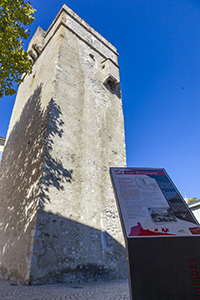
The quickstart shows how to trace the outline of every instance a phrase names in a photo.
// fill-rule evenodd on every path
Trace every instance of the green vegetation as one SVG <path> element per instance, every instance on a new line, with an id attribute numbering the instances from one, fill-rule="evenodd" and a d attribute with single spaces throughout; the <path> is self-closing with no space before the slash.
<path id="1" fill-rule="evenodd" d="M 12 95 L 16 92 L 12 85 L 15 83 L 19 83 L 24 80 L 21 77 L 23 73 L 31 72 L 32 68 L 32 61 L 28 59 L 28 54 L 23 48 L 23 39 L 27 39 L 30 34 L 30 30 L 26 28 L 33 22 L 34 18 L 34 10 L 29 2 L 25 3 L 24 0 L 0 0 L 0 97 Z"/>

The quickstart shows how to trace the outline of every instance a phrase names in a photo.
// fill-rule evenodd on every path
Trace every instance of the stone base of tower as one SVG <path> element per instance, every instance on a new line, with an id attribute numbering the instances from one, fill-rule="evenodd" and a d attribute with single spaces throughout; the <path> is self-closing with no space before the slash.
<path id="1" fill-rule="evenodd" d="M 38 284 L 60 282 L 72 282 L 117 279 L 126 277 L 126 251 L 109 172 L 111 166 L 126 166 L 123 117 L 116 49 L 107 41 L 65 5 L 47 31 L 38 28 L 29 45 L 29 54 L 34 59 L 33 73 L 26 77 L 19 88 L 10 123 L 0 169 L 0 273 L 2 278 L 11 279 L 23 283 Z"/>
<path id="2" fill-rule="evenodd" d="M 38 214 L 38 219 L 36 229 L 36 233 L 33 251 L 32 263 L 29 282 L 32 284 L 41 284 L 61 282 L 72 282 L 93 281 L 117 279 L 124 278 L 127 276 L 126 271 L 126 256 L 124 247 L 114 239 L 107 233 L 96 229 L 51 213 L 40 211 Z"/>

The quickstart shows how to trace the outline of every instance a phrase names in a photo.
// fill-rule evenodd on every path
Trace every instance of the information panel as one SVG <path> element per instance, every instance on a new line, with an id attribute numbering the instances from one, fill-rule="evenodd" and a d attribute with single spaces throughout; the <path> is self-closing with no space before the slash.
<path id="1" fill-rule="evenodd" d="M 111 168 L 111 173 L 124 225 L 127 237 L 131 238 L 138 237 L 152 237 L 183 236 L 200 235 L 200 228 L 198 223 L 174 185 L 164 169 L 157 169 Z"/>
<path id="2" fill-rule="evenodd" d="M 191 300 L 200 299 L 200 226 L 180 194 L 164 169 L 111 168 L 111 176 L 114 187 L 126 244 L 129 279 L 130 295 L 130 300 L 145 300 L 149 299 L 158 300 Z"/>

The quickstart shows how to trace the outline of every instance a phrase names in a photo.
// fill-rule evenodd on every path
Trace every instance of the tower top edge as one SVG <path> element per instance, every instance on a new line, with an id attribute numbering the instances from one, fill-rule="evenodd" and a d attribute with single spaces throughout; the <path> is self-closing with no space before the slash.
<path id="1" fill-rule="evenodd" d="M 40 41 L 42 38 L 44 45 L 46 40 L 48 40 L 48 36 L 52 36 L 52 29 L 54 32 L 56 27 L 60 26 L 60 23 L 64 21 L 69 28 L 73 26 L 71 21 L 64 17 L 69 17 L 85 30 L 97 39 L 109 49 L 117 56 L 119 55 L 115 46 L 114 46 L 106 39 L 94 29 L 86 22 L 71 9 L 65 4 L 64 4 L 46 31 L 39 26 L 38 27 L 34 34 L 29 43 L 28 49 L 28 51 L 31 46 L 32 42 L 34 41 L 36 37 L 40 37 Z"/>

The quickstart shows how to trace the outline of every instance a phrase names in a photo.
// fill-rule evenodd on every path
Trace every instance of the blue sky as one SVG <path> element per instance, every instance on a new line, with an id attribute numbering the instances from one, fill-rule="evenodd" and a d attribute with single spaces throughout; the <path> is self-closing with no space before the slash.
<path id="1" fill-rule="evenodd" d="M 122 95 L 125 124 L 127 159 L 128 167 L 146 167 L 165 168 L 182 195 L 186 193 L 187 197 L 200 197 L 200 171 L 199 160 L 200 138 L 200 119 L 199 115 L 200 109 L 200 0 L 134 0 L 125 2 L 121 0 L 110 1 L 102 0 L 68 0 L 64 2 L 81 17 L 115 46 L 120 54 L 119 59 Z M 63 1 L 47 0 L 31 0 L 32 6 L 37 9 L 36 18 L 31 27 L 31 36 L 39 25 L 46 30 L 49 26 L 64 3 Z M 14 97 L 6 97 L 0 100 L 0 136 L 5 137 L 14 101 Z"/>

